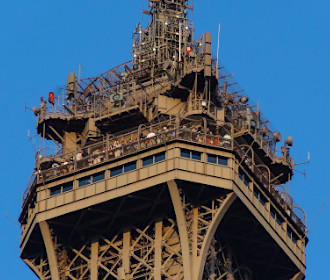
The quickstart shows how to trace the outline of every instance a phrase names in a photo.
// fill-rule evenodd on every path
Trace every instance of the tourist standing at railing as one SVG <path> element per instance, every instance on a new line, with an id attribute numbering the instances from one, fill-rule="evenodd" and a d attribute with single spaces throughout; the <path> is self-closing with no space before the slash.
<path id="1" fill-rule="evenodd" d="M 189 128 L 185 125 L 183 125 L 182 131 L 182 135 L 184 139 L 189 139 L 190 137 L 191 132 L 190 128 Z"/>
<path id="2" fill-rule="evenodd" d="M 134 144 L 135 146 L 135 142 L 137 141 L 134 141 L 133 136 L 131 136 L 129 142 L 128 141 L 129 150 L 130 152 L 134 152 L 136 150 Z"/>
<path id="3" fill-rule="evenodd" d="M 192 131 L 191 129 L 192 133 L 192 139 L 193 141 L 197 141 L 198 139 L 198 135 L 197 128 L 196 127 L 192 127 Z"/>
<path id="4" fill-rule="evenodd" d="M 115 157 L 119 157 L 121 155 L 121 151 L 122 145 L 119 141 L 120 140 L 116 140 L 114 143 L 115 152 L 114 153 Z"/>
<path id="5" fill-rule="evenodd" d="M 168 130 L 167 126 L 164 126 L 161 132 L 161 140 L 163 143 L 167 141 L 168 135 Z"/>
<path id="6" fill-rule="evenodd" d="M 204 137 L 202 132 L 202 128 L 200 127 L 198 127 L 197 132 L 197 142 L 199 143 L 203 143 L 204 142 L 203 139 Z"/>
<path id="7" fill-rule="evenodd" d="M 76 161 L 78 161 L 82 160 L 82 153 L 80 152 L 79 151 L 76 155 Z"/>
<path id="8" fill-rule="evenodd" d="M 155 139 L 156 135 L 151 129 L 150 131 L 147 135 L 146 137 L 147 141 L 146 140 L 147 146 L 149 145 L 151 145 L 155 144 Z"/>
<path id="9" fill-rule="evenodd" d="M 223 138 L 224 142 L 223 140 L 223 143 L 225 147 L 229 147 L 231 146 L 231 142 L 232 138 L 229 134 L 225 134 Z"/>
<path id="10" fill-rule="evenodd" d="M 114 147 L 111 142 L 110 144 L 109 142 L 109 148 L 108 146 L 109 151 L 108 149 L 108 155 L 110 159 L 114 157 Z"/>

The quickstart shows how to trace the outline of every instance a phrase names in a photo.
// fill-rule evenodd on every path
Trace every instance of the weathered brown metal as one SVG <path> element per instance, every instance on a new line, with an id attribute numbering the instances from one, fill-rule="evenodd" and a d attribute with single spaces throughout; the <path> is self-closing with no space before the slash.
<path id="1" fill-rule="evenodd" d="M 279 132 L 272 132 L 267 120 L 262 119 L 258 108 L 248 104 L 248 97 L 243 96 L 230 75 L 216 65 L 211 53 L 211 33 L 206 33 L 198 40 L 193 40 L 193 29 L 187 17 L 187 9 L 194 9 L 187 0 L 149 0 L 151 21 L 145 30 L 139 24 L 133 34 L 132 61 L 115 67 L 97 77 L 78 79 L 71 73 L 63 90 L 63 97 L 49 108 L 42 98 L 41 107 L 34 110 L 38 118 L 37 131 L 43 137 L 55 142 L 61 149 L 51 152 L 43 147 L 37 152 L 35 169 L 24 195 L 20 220 L 22 230 L 21 241 L 21 257 L 40 279 L 188 279 L 192 280 L 211 279 L 303 279 L 305 274 L 306 219 L 303 210 L 295 204 L 283 185 L 292 179 L 293 163 L 289 153 L 293 141 L 290 137 L 284 144 L 280 158 L 276 152 L 276 143 L 282 141 Z"/>

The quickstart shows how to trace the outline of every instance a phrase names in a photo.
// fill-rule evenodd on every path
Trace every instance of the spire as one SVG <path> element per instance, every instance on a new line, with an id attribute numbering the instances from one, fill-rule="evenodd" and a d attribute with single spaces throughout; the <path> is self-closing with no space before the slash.
<path id="1" fill-rule="evenodd" d="M 141 24 L 138 24 L 133 34 L 133 62 L 134 70 L 143 73 L 151 75 L 152 70 L 154 75 L 155 74 L 163 69 L 165 63 L 169 61 L 176 62 L 181 62 L 180 58 L 181 50 L 188 46 L 193 41 L 193 29 L 189 21 L 187 9 L 192 9 L 187 0 L 149 0 L 149 10 L 144 10 L 143 12 L 151 16 L 149 23 L 146 29 L 143 28 Z"/>

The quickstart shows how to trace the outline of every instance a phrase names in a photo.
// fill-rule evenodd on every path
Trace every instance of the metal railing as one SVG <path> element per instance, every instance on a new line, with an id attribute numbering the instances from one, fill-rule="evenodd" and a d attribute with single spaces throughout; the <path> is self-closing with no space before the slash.
<path id="1" fill-rule="evenodd" d="M 301 229 L 304 233 L 305 229 L 305 225 L 296 214 L 293 206 L 293 202 L 288 203 L 274 185 L 271 184 L 270 179 L 272 175 L 269 169 L 267 174 L 267 170 L 263 170 L 263 166 L 256 165 L 253 158 L 243 148 L 237 141 L 233 140 L 233 132 L 232 125 L 224 123 L 216 133 L 212 133 L 213 127 L 202 121 L 190 120 L 176 128 L 174 121 L 168 121 L 151 126 L 141 126 L 138 130 L 116 137 L 108 138 L 103 141 L 94 144 L 72 153 L 63 154 L 57 153 L 50 156 L 48 155 L 46 159 L 51 163 L 52 167 L 44 170 L 37 169 L 31 177 L 28 186 L 23 195 L 23 206 L 33 186 L 86 168 L 90 168 L 111 160 L 115 159 L 157 146 L 164 145 L 173 140 L 183 140 L 195 143 L 232 150 L 236 152 L 256 177 L 263 187 L 269 191 L 286 212 Z"/>
<path id="2" fill-rule="evenodd" d="M 113 159 L 121 157 L 156 146 L 165 144 L 175 139 L 189 141 L 197 143 L 204 144 L 230 149 L 232 148 L 231 136 L 207 134 L 184 126 L 180 126 L 182 127 L 170 129 L 166 128 L 161 131 L 151 132 L 148 135 L 137 138 L 137 131 L 127 135 L 125 140 L 122 136 L 110 140 L 106 140 L 94 145 L 84 148 L 83 150 L 76 153 L 70 153 L 62 156 L 63 159 L 61 164 L 55 162 L 55 158 L 49 158 L 50 161 L 54 161 L 52 168 L 39 172 L 38 175 L 37 183 L 43 183 L 47 181 L 82 169 L 91 167 Z M 126 140 L 128 137 L 131 140 Z"/>

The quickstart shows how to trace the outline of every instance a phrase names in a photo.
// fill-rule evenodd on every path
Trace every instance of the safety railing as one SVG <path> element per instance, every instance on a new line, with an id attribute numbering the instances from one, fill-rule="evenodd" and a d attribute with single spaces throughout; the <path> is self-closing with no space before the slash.
<path id="1" fill-rule="evenodd" d="M 189 141 L 195 143 L 234 150 L 251 170 L 261 184 L 266 189 L 271 193 L 278 202 L 282 206 L 301 229 L 305 228 L 304 224 L 294 212 L 294 210 L 281 196 L 270 181 L 272 175 L 269 170 L 264 170 L 263 166 L 258 166 L 254 163 L 254 159 L 249 155 L 237 141 L 233 141 L 231 125 L 225 123 L 216 130 L 214 124 L 201 121 L 186 120 L 182 126 L 175 127 L 174 120 L 151 126 L 142 126 L 137 130 L 127 134 L 116 137 L 109 138 L 96 144 L 86 147 L 79 151 L 62 155 L 57 153 L 52 156 L 47 156 L 47 160 L 50 162 L 52 167 L 44 170 L 37 169 L 32 176 L 28 187 L 23 196 L 23 206 L 33 184 L 37 184 L 44 183 L 52 179 L 78 171 L 86 168 L 90 168 L 99 164 L 159 145 L 163 145 L 175 139 Z"/>
<path id="2" fill-rule="evenodd" d="M 281 205 L 286 213 L 294 222 L 300 229 L 304 234 L 306 230 L 306 219 L 305 214 L 302 209 L 295 206 L 294 208 L 292 197 L 288 198 L 288 194 L 286 192 L 284 195 L 277 190 L 275 185 L 271 184 L 270 179 L 271 175 L 269 168 L 263 171 L 260 167 L 267 167 L 265 166 L 259 166 L 253 163 L 252 158 L 248 156 L 248 154 L 242 149 L 235 139 L 233 142 L 234 149 L 241 158 L 256 177 L 261 184 L 261 186 L 268 190 L 276 201 Z M 298 209 L 302 212 L 304 216 L 303 220 L 298 217 L 297 213 L 294 212 Z"/>
<path id="3" fill-rule="evenodd" d="M 145 136 L 136 139 L 137 132 L 136 132 L 126 136 L 132 136 L 131 140 L 123 140 L 123 137 L 119 137 L 90 146 L 77 153 L 72 153 L 64 155 L 63 156 L 64 161 L 60 164 L 54 162 L 53 167 L 38 173 L 38 183 L 42 183 L 57 177 L 86 168 L 88 168 L 110 160 L 124 156 L 155 146 L 165 144 L 171 140 L 178 139 L 230 149 L 232 145 L 231 141 L 232 137 L 228 134 L 224 135 L 216 135 L 204 133 L 193 128 L 182 126 L 182 127 L 171 129 L 166 128 L 161 131 L 151 132 Z"/>

